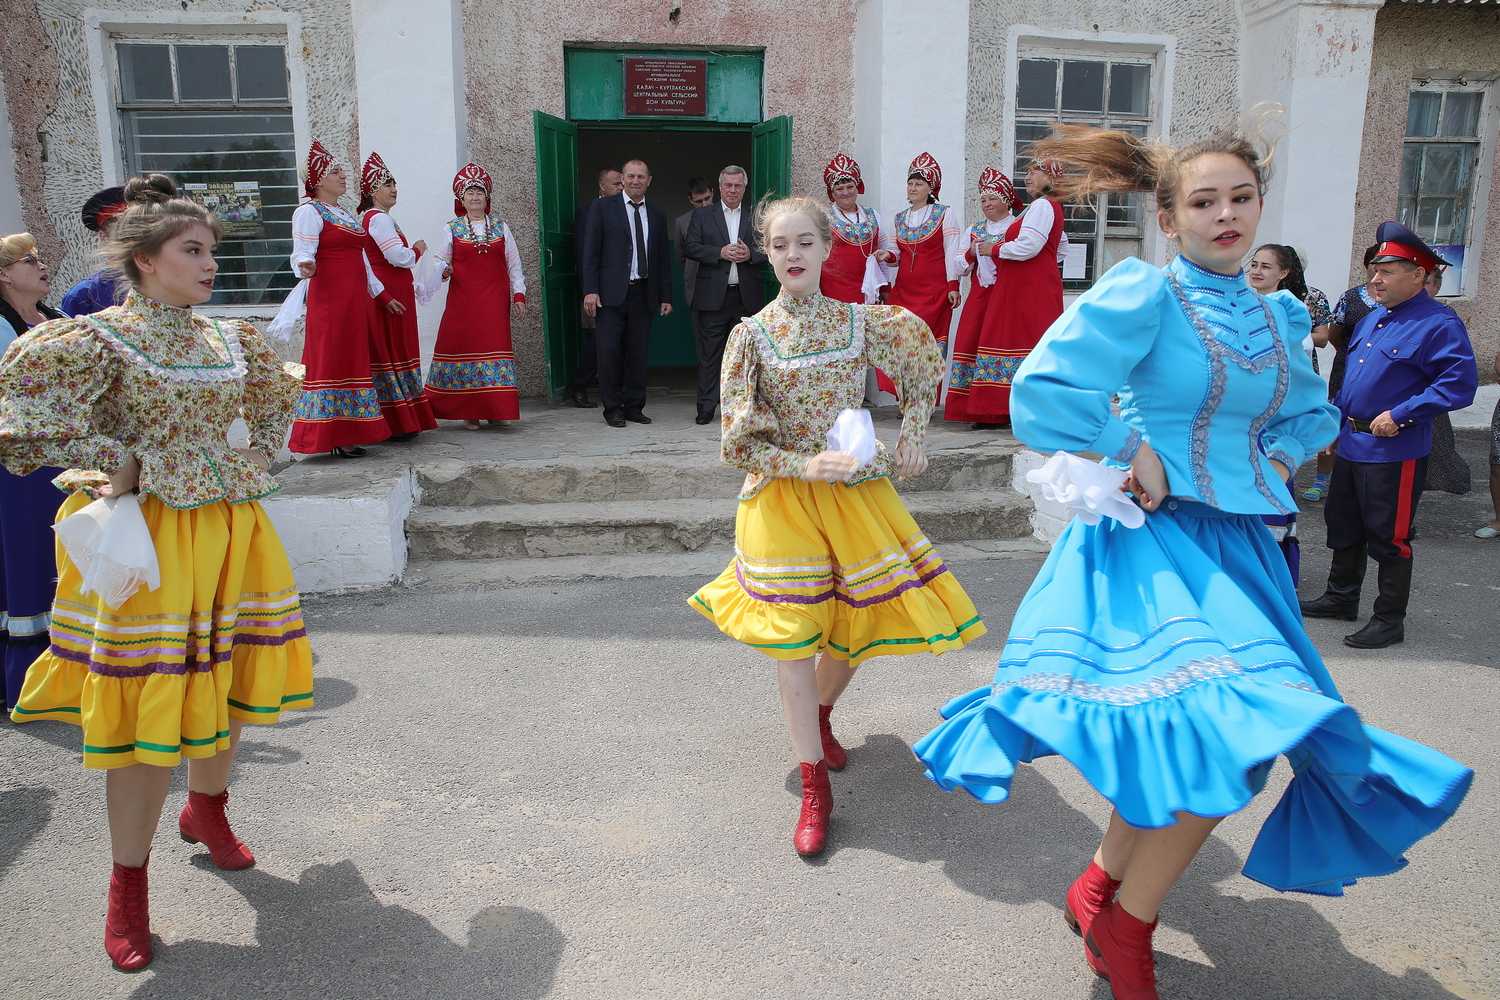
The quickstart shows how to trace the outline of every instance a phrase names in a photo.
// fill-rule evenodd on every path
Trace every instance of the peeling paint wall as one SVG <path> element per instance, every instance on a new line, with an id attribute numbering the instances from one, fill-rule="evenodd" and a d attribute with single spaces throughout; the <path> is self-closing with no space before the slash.
<path id="1" fill-rule="evenodd" d="M 1380 222 L 1395 217 L 1410 83 L 1415 79 L 1466 73 L 1470 79 L 1494 79 L 1500 75 L 1500 11 L 1389 5 L 1377 14 L 1373 58 L 1360 163 L 1360 181 L 1356 202 L 1356 225 L 1350 252 L 1350 284 L 1363 279 L 1362 256 Z M 1494 381 L 1491 361 L 1500 347 L 1500 185 L 1492 175 L 1489 182 L 1487 216 L 1476 296 L 1443 300 L 1454 308 L 1467 324 L 1479 364 L 1481 381 Z M 1488 99 L 1500 101 L 1500 88 L 1491 88 Z"/>
<path id="2" fill-rule="evenodd" d="M 613 4 L 535 3 L 528 0 L 464 0 L 464 56 L 469 115 L 467 125 L 471 155 L 497 176 L 495 204 L 515 234 L 530 287 L 539 276 L 532 110 L 565 116 L 563 46 L 574 43 L 618 47 L 732 46 L 765 49 L 764 116 L 793 115 L 793 186 L 796 191 L 822 193 L 821 169 L 834 150 L 851 147 L 854 135 L 853 48 L 855 0 L 825 3 L 814 8 L 769 0 L 702 0 L 684 5 L 675 24 L 668 19 L 671 4 L 648 0 L 622 0 Z M 522 391 L 530 396 L 544 393 L 545 367 L 538 308 L 512 326 Z"/>
<path id="3" fill-rule="evenodd" d="M 1013 26 L 1024 25 L 1040 29 L 1094 34 L 1115 33 L 1174 36 L 1177 45 L 1169 125 L 1174 140 L 1196 138 L 1237 119 L 1238 41 L 1242 25 L 1235 0 L 1185 4 L 1168 0 L 1147 0 L 1129 4 L 1084 0 L 1062 4 L 1054 0 L 973 0 L 970 16 L 967 175 L 975 179 L 985 165 L 1009 163 L 1003 130 L 1004 109 L 1012 100 L 1006 75 L 1008 34 Z M 965 192 L 966 218 L 978 217 L 977 193 Z"/>
<path id="4" fill-rule="evenodd" d="M 122 178 L 105 177 L 83 12 L 102 13 L 106 21 L 128 23 L 147 15 L 179 12 L 195 20 L 222 14 L 224 24 L 238 23 L 247 12 L 281 11 L 300 15 L 307 74 L 307 111 L 312 134 L 357 167 L 353 32 L 348 0 L 257 0 L 236 3 L 223 0 L 134 0 L 116 5 L 86 0 L 11 0 L 7 5 L 5 45 L 0 46 L 0 67 L 8 100 L 12 144 L 25 224 L 53 266 L 56 295 L 96 268 L 94 235 L 82 226 L 78 209 L 97 189 Z M 181 34 L 213 31 L 197 23 L 182 25 Z"/>

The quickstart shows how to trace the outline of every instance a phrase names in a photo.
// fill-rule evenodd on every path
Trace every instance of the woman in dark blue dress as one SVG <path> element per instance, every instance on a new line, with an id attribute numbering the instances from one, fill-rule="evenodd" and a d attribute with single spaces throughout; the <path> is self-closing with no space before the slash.
<path id="1" fill-rule="evenodd" d="M 54 543 L 51 525 L 65 495 L 51 483 L 62 470 L 47 467 L 19 477 L 0 466 L 0 658 L 3 662 L 3 684 L 0 689 L 7 718 L 18 697 L 28 667 L 48 647 L 50 616 L 56 581 Z M 47 265 L 39 258 L 34 238 L 25 233 L 0 237 L 0 355 L 19 336 L 38 323 L 64 315 L 42 302 L 50 287 Z"/>

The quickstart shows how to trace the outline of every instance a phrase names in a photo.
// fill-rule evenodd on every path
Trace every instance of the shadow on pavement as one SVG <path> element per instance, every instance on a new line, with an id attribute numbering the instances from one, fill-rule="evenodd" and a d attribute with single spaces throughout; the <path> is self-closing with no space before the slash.
<path id="1" fill-rule="evenodd" d="M 418 1000 L 425 997 L 461 997 L 535 1000 L 548 994 L 567 940 L 543 914 L 518 906 L 489 906 L 469 918 L 466 943 L 456 943 L 423 916 L 396 904 L 381 903 L 352 861 L 309 867 L 295 883 L 256 869 L 224 874 L 224 882 L 242 894 L 256 912 L 256 944 L 239 946 L 190 939 L 159 947 L 147 980 L 132 995 L 135 1000 L 197 1000 L 205 996 L 317 997 L 321 1000 Z M 202 856 L 193 862 L 208 873 L 216 870 Z M 173 905 L 163 899 L 157 908 Z"/>
<path id="2" fill-rule="evenodd" d="M 34 786 L 22 786 L 0 791 L 0 878 L 4 875 L 27 845 L 45 829 L 52 815 L 55 792 L 49 788 Z"/>
<path id="3" fill-rule="evenodd" d="M 1017 768 L 1010 801 L 997 806 L 982 805 L 963 792 L 945 793 L 926 778 L 905 741 L 892 734 L 870 735 L 863 744 L 848 742 L 850 765 L 831 779 L 836 799 L 828 853 L 813 863 L 825 863 L 840 850 L 864 848 L 923 865 L 937 861 L 953 884 L 979 897 L 1018 907 L 1039 901 L 1058 907 L 1057 933 L 1071 938 L 1061 918 L 1062 895 L 1096 849 L 1102 829 L 1091 817 L 1069 805 L 1042 773 L 1029 765 Z M 1164 997 L 1225 997 L 1324 1000 L 1330 996 L 1416 1000 L 1459 1000 L 1424 970 L 1410 969 L 1398 977 L 1348 951 L 1335 924 L 1295 893 L 1251 900 L 1225 894 L 1218 883 L 1240 879 L 1241 857 L 1219 837 L 1211 839 L 1163 908 L 1162 924 L 1190 934 L 1212 962 L 1206 965 L 1159 953 L 1158 973 Z M 1334 906 L 1359 907 L 1360 886 Z M 800 798 L 799 772 L 788 774 L 787 791 Z M 1111 995 L 1101 982 L 1096 999 Z M 788 805 L 788 830 L 797 813 Z"/>

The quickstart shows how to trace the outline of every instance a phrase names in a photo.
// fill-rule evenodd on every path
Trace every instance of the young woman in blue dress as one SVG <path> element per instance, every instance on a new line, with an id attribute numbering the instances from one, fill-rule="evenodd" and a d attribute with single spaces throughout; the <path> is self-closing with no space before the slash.
<path id="1" fill-rule="evenodd" d="M 1097 453 L 1118 468 L 1145 514 L 1143 527 L 1077 518 L 1063 533 L 1015 615 L 993 684 L 957 698 L 941 710 L 946 720 L 914 748 L 934 781 L 992 803 L 1005 800 L 1017 764 L 1055 753 L 1067 758 L 1114 807 L 1107 830 L 1086 870 L 1065 893 L 1064 918 L 1085 939 L 1084 957 L 1120 1000 L 1156 1000 L 1152 936 L 1161 904 L 1217 824 L 1259 793 L 1277 756 L 1288 755 L 1295 774 L 1246 861 L 1245 874 L 1273 888 L 1336 895 L 1357 878 L 1396 872 L 1408 847 L 1451 816 L 1469 787 L 1473 772 L 1434 750 L 1364 725 L 1341 697 L 1303 626 L 1287 565 L 1260 516 L 1291 511 L 1290 473 L 1334 439 L 1338 418 L 1301 345 L 1310 328 L 1309 311 L 1290 292 L 1256 293 L 1239 267 L 1254 243 L 1266 185 L 1266 160 L 1251 142 L 1227 133 L 1174 151 L 1117 131 L 1065 126 L 1032 148 L 1033 159 L 1059 159 L 1069 172 L 1057 185 L 1070 203 L 1097 192 L 1153 191 L 1159 226 L 1181 251 L 1165 268 L 1128 258 L 1110 270 L 1053 324 L 1013 381 L 1012 414 L 1016 436 L 1037 450 Z"/>

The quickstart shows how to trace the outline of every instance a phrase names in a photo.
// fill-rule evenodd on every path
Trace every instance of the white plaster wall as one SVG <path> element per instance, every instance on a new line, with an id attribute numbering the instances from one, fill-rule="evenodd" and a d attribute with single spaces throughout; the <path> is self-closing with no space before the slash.
<path id="1" fill-rule="evenodd" d="M 878 208 L 886 226 L 894 213 L 906 206 L 905 187 L 908 168 L 913 157 L 926 150 L 938 160 L 943 172 L 941 199 L 962 213 L 967 182 L 965 148 L 968 108 L 958 97 L 968 88 L 969 4 L 966 0 L 929 0 L 920 4 L 891 0 L 863 0 L 856 20 L 856 137 L 866 184 L 865 203 Z"/>
<path id="2" fill-rule="evenodd" d="M 1309 284 L 1323 290 L 1333 302 L 1347 285 L 1348 255 L 1355 219 L 1355 199 L 1359 178 L 1359 151 L 1364 128 L 1375 19 L 1383 0 L 1339 0 L 1333 3 L 1292 0 L 1246 1 L 1241 72 L 1242 107 L 1249 113 L 1259 102 L 1276 102 L 1284 107 L 1282 123 L 1268 122 L 1270 138 L 1279 137 L 1258 243 L 1272 241 L 1294 245 L 1305 259 Z"/>
<path id="3" fill-rule="evenodd" d="M 11 129 L 3 75 L 0 75 L 0 234 L 11 234 L 24 230 L 20 201 L 20 197 L 14 167 L 14 159 L 11 155 Z"/>
<path id="4" fill-rule="evenodd" d="M 370 151 L 378 151 L 398 181 L 399 200 L 393 214 L 410 240 L 433 243 L 452 214 L 451 180 L 455 171 L 466 160 L 460 128 L 463 117 L 464 84 L 460 62 L 462 18 L 458 0 L 427 0 L 419 17 L 412 14 L 410 0 L 353 0 L 356 82 L 361 164 Z M 423 360 L 429 364 L 446 296 L 446 288 L 418 311 Z"/>
<path id="5" fill-rule="evenodd" d="M 376 484 L 354 496 L 306 496 L 278 494 L 262 502 L 287 551 L 299 590 L 305 594 L 342 592 L 383 587 L 400 581 L 406 571 L 407 555 L 405 523 L 420 495 L 413 472 L 408 469 L 396 478 Z"/>

